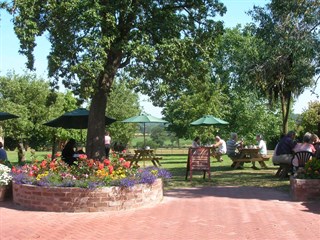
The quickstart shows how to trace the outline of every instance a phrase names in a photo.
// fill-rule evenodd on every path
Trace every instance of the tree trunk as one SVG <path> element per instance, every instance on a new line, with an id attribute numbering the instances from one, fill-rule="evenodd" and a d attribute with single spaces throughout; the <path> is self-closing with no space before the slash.
<path id="1" fill-rule="evenodd" d="M 291 102 L 291 92 L 289 91 L 290 92 L 282 93 L 281 99 L 282 115 L 282 121 L 283 119 L 282 126 L 282 132 L 283 134 L 287 134 L 288 130 L 288 122 L 290 110 Z"/>
<path id="2" fill-rule="evenodd" d="M 26 159 L 25 158 L 25 149 L 23 143 L 19 143 L 18 146 L 18 161 L 19 165 L 23 165 L 24 164 Z"/>
<path id="3" fill-rule="evenodd" d="M 105 113 L 107 101 L 107 93 L 106 89 L 101 87 L 98 90 L 94 96 L 93 96 L 90 108 L 88 123 L 88 128 L 86 148 L 86 153 L 89 158 L 98 159 L 102 159 L 105 155 L 104 137 L 105 129 Z"/>

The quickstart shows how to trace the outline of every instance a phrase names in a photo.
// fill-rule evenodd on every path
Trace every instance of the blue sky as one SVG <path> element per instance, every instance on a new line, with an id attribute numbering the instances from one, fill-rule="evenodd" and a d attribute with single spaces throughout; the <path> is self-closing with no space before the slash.
<path id="1" fill-rule="evenodd" d="M 11 16 L 2 10 L 1 9 L 0 16 L 0 75 L 6 75 L 8 71 L 14 70 L 17 73 L 23 73 L 25 71 L 25 66 L 26 58 L 18 53 L 19 47 L 19 42 L 13 31 L 13 26 L 11 22 Z M 220 0 L 227 6 L 227 13 L 221 18 L 224 22 L 226 27 L 233 27 L 239 24 L 244 24 L 251 21 L 251 18 L 245 13 L 255 5 L 263 6 L 271 1 L 268 0 Z M 50 44 L 45 37 L 37 38 L 37 46 L 35 49 L 35 66 L 37 75 L 46 78 L 47 56 L 50 48 Z M 315 96 L 310 95 L 310 91 L 308 88 L 298 99 L 295 104 L 294 109 L 295 113 L 301 113 L 306 108 L 309 101 L 312 100 L 316 100 Z M 161 117 L 161 108 L 155 107 L 151 104 L 145 96 L 141 96 L 141 104 L 145 112 L 146 112 L 157 117 Z M 317 91 L 319 94 L 320 90 L 320 86 L 318 86 Z"/>

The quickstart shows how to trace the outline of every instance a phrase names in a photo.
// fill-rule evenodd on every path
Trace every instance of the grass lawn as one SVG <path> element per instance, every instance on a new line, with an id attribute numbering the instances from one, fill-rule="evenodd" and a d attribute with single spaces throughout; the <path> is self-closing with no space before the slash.
<path id="1" fill-rule="evenodd" d="M 193 172 L 192 184 L 190 181 L 189 176 L 187 181 L 185 180 L 186 172 L 187 155 L 168 155 L 163 157 L 161 161 L 162 167 L 169 170 L 173 176 L 171 183 L 167 186 L 170 188 L 179 187 L 189 187 L 212 186 L 245 186 L 268 187 L 276 188 L 282 191 L 289 191 L 289 180 L 279 180 L 275 175 L 277 167 L 273 165 L 271 159 L 266 163 L 268 167 L 267 169 L 260 168 L 258 163 L 255 165 L 260 169 L 251 169 L 252 163 L 244 163 L 244 169 L 235 169 L 231 168 L 232 161 L 227 156 L 223 156 L 223 162 L 217 162 L 215 158 L 211 158 L 211 181 L 207 177 L 203 180 L 203 172 Z"/>
<path id="2" fill-rule="evenodd" d="M 203 174 L 202 172 L 194 172 L 192 183 L 189 179 L 185 181 L 186 171 L 187 154 L 176 154 L 172 153 L 166 154 L 160 150 L 156 152 L 164 159 L 160 160 L 162 167 L 170 171 L 173 176 L 166 188 L 192 187 L 211 186 L 245 186 L 268 187 L 276 188 L 282 191 L 289 192 L 289 180 L 279 180 L 275 175 L 277 167 L 273 165 L 271 159 L 266 162 L 268 169 L 251 169 L 251 163 L 244 163 L 244 169 L 235 169 L 231 168 L 232 161 L 227 156 L 223 156 L 223 162 L 217 162 L 215 158 L 211 158 L 211 180 L 202 178 Z M 13 151 L 12 152 L 8 151 L 7 153 L 9 159 L 13 164 L 17 162 L 17 152 Z M 36 152 L 35 155 L 38 160 L 43 159 L 49 152 Z M 26 155 L 27 162 L 31 160 L 31 153 L 27 150 Z M 149 162 L 145 162 L 146 166 L 153 165 Z M 256 163 L 256 167 L 260 168 L 259 163 Z M 143 167 L 143 161 L 139 164 Z"/>

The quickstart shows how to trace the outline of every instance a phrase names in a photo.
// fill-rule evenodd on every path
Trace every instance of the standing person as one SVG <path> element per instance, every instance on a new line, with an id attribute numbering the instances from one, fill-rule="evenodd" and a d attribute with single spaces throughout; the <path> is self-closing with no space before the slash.
<path id="1" fill-rule="evenodd" d="M 287 164 L 291 166 L 291 162 L 293 157 L 293 150 L 296 145 L 297 144 L 295 140 L 294 141 L 296 135 L 294 131 L 290 131 L 282 138 L 281 139 L 277 145 L 274 156 L 272 158 L 273 163 L 276 165 L 281 164 L 279 163 L 286 164 Z"/>
<path id="2" fill-rule="evenodd" d="M 107 131 L 106 130 L 104 140 L 105 146 L 105 150 L 106 158 L 109 158 L 110 149 L 111 145 L 111 140 L 110 133 L 111 132 Z"/>
<path id="3" fill-rule="evenodd" d="M 3 150 L 3 144 L 4 143 L 0 142 L 0 161 L 1 163 L 7 161 L 7 154 L 5 150 L 4 148 Z"/>
<path id="4" fill-rule="evenodd" d="M 75 149 L 76 142 L 75 139 L 70 139 L 67 143 L 62 151 L 62 160 L 68 164 L 71 165 L 73 165 L 77 158 L 74 156 L 76 153 L 74 149 Z"/>
<path id="5" fill-rule="evenodd" d="M 227 150 L 226 142 L 218 136 L 216 136 L 215 139 L 216 143 L 214 144 L 213 145 L 214 148 L 218 148 L 217 149 L 214 154 L 214 155 L 217 159 L 218 162 L 222 162 L 223 161 L 221 157 L 224 154 L 226 154 Z"/>

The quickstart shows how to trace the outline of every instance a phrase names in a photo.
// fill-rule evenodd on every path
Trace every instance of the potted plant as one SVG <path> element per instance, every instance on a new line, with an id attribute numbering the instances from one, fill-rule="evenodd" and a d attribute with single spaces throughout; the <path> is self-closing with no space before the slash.
<path id="1" fill-rule="evenodd" d="M 290 190 L 293 200 L 301 201 L 317 199 L 320 199 L 320 159 L 317 159 L 314 157 L 307 161 L 307 162 L 304 168 L 299 168 L 295 174 L 290 179 Z"/>
<path id="2" fill-rule="evenodd" d="M 0 164 L 0 201 L 4 201 L 8 187 L 11 183 L 12 178 L 11 173 L 11 169 L 8 167 L 2 164 Z"/>

